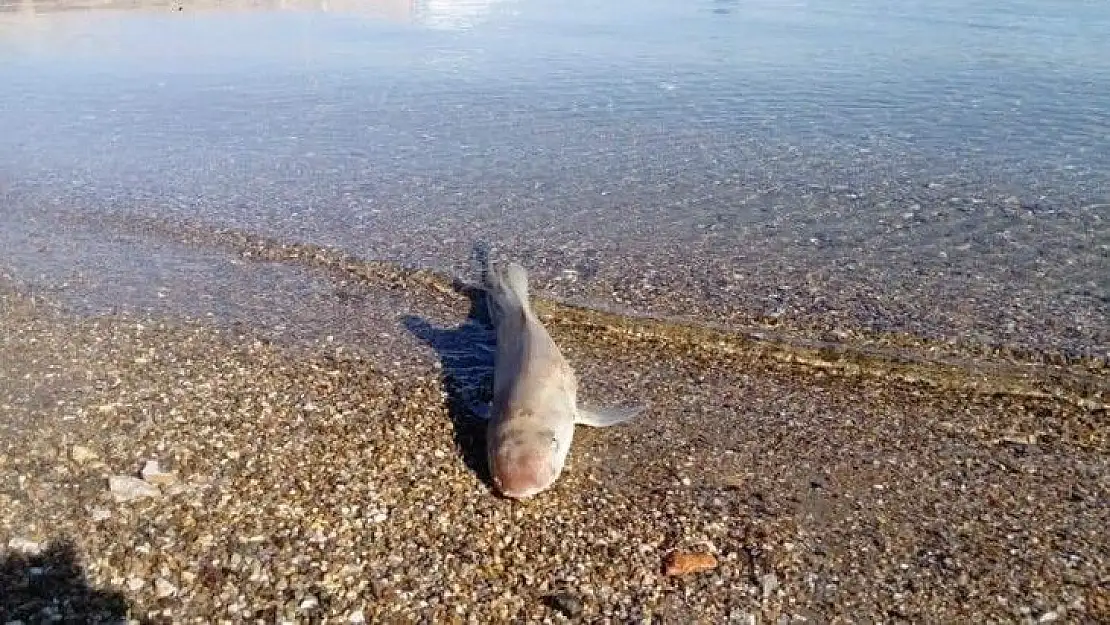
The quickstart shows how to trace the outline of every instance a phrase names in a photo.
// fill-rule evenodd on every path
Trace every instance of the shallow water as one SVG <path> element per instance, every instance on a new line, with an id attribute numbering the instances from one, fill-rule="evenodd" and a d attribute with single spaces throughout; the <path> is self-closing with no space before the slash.
<path id="1" fill-rule="evenodd" d="M 273 280 L 264 271 L 210 297 L 175 300 L 112 283 L 143 285 L 156 266 L 159 288 L 184 292 L 218 279 L 220 260 L 198 273 L 196 258 L 216 250 L 183 252 L 154 236 L 124 245 L 97 223 L 105 215 L 134 215 L 339 247 L 353 254 L 464 273 L 471 242 L 484 237 L 530 265 L 541 291 L 577 302 L 731 323 L 773 319 L 787 327 L 892 332 L 1105 357 L 1110 354 L 1110 45 L 1110 7 L 1100 2 L 1016 1 L 986 8 L 951 2 L 840 1 L 819 6 L 803 2 L 439 2 L 324 3 L 0 2 L 0 216 L 5 222 L 0 267 L 28 282 L 80 291 L 74 298 L 113 309 L 132 307 L 186 315 L 235 309 L 235 293 L 265 293 Z M 328 306 L 282 295 L 263 307 Z M 74 287 L 73 271 L 116 276 Z"/>

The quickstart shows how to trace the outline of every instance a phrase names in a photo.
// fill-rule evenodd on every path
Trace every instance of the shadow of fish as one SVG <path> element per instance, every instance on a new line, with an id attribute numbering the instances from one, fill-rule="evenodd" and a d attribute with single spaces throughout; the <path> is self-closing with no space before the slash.
<path id="1" fill-rule="evenodd" d="M 492 402 L 488 408 L 475 407 L 475 415 L 489 419 L 486 438 L 489 468 L 494 485 L 503 496 L 516 499 L 527 498 L 547 489 L 558 479 L 570 449 L 576 424 L 604 427 L 624 422 L 641 413 L 645 407 L 598 409 L 588 409 L 578 405 L 576 375 L 532 309 L 529 299 L 528 279 L 525 269 L 516 262 L 496 267 L 485 254 L 481 261 L 488 309 L 496 334 L 496 346 Z"/>

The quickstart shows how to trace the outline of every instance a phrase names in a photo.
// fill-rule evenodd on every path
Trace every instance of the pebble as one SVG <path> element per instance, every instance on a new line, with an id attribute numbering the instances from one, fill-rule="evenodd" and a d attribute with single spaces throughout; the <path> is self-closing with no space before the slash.
<path id="1" fill-rule="evenodd" d="M 106 520 L 111 517 L 111 513 L 109 510 L 101 508 L 95 508 L 90 511 L 90 518 L 95 522 L 101 522 Z"/>
<path id="2" fill-rule="evenodd" d="M 822 379 L 819 401 L 796 389 L 813 383 L 808 371 L 732 374 L 745 357 L 721 355 L 707 342 L 696 363 L 669 363 L 666 376 L 641 378 L 667 397 L 710 396 L 719 383 L 728 405 L 706 404 L 705 440 L 694 444 L 684 403 L 637 435 L 625 430 L 592 434 L 588 461 L 566 472 L 563 488 L 526 505 L 509 505 L 493 496 L 456 451 L 459 440 L 441 395 L 442 371 L 417 382 L 405 368 L 389 379 L 363 362 L 290 358 L 278 351 L 225 352 L 166 331 L 165 353 L 149 367 L 129 371 L 130 355 L 149 351 L 101 328 L 89 344 L 112 353 L 86 367 L 108 382 L 89 402 L 118 401 L 131 420 L 160 414 L 156 427 L 140 428 L 92 414 L 88 426 L 104 438 L 76 438 L 138 477 L 147 459 L 158 458 L 177 471 L 177 484 L 160 488 L 162 497 L 135 505 L 109 504 L 101 481 L 90 490 L 70 459 L 56 475 L 50 462 L 72 448 L 47 445 L 36 455 L 10 453 L 0 472 L 30 473 L 26 491 L 0 491 L 0 537 L 68 536 L 87 567 L 87 588 L 123 591 L 134 615 L 180 622 L 241 622 L 261 609 L 272 622 L 476 622 L 583 619 L 623 622 L 677 610 L 704 622 L 801 622 L 795 611 L 814 621 L 890 619 L 877 578 L 935 584 L 936 593 L 903 593 L 894 615 L 926 614 L 943 623 L 1001 619 L 1013 611 L 993 598 L 1069 597 L 1066 578 L 1096 588 L 1103 561 L 1085 532 L 1056 535 L 1042 527 L 1098 528 L 1097 510 L 1047 496 L 1059 492 L 1059 480 L 1098 480 L 1104 473 L 1077 474 L 1071 468 L 1091 461 L 1105 444 L 1096 429 L 1093 449 L 1060 444 L 1064 466 L 1045 456 L 1046 478 L 1026 476 L 1014 488 L 1037 499 L 1012 503 L 1000 493 L 985 517 L 949 492 L 966 484 L 970 493 L 991 493 L 995 473 L 977 469 L 995 458 L 1015 463 L 1013 449 L 989 444 L 952 458 L 948 436 L 918 423 L 941 421 L 987 442 L 1035 423 L 1041 410 L 1012 419 L 1025 400 L 962 400 L 915 383 L 908 390 L 871 381 Z M 995 555 L 1003 535 L 1018 534 L 1043 565 L 1030 574 L 1021 567 L 968 577 L 982 548 Z M 780 411 L 807 428 L 847 409 L 853 425 L 795 441 L 773 456 L 761 454 L 760 440 L 781 431 Z M 672 551 L 713 551 L 712 543 L 724 551 L 713 569 L 685 578 L 663 577 L 661 557 Z M 952 528 L 940 526 L 935 553 L 920 555 L 920 511 L 939 509 Z M 823 514 L 821 576 L 808 577 L 796 567 L 810 565 L 811 502 Z M 686 477 L 699 488 L 674 488 L 674 467 L 681 467 L 688 442 L 693 464 L 720 459 L 720 467 Z M 587 336 L 569 347 L 581 351 L 586 371 L 606 366 L 609 348 Z M 941 551 L 958 561 L 943 578 L 898 567 L 917 558 L 941 559 Z M 1077 608 L 1056 607 L 1057 622 L 1097 619 L 1096 596 L 1086 595 Z M 1047 403 L 1046 430 L 1072 427 L 1071 413 Z M 737 411 L 752 418 L 752 430 L 731 438 Z M 918 485 L 928 471 L 949 480 L 944 490 Z M 879 493 L 899 508 L 891 513 L 871 507 Z M 798 457 L 829 467 L 827 476 L 813 477 L 816 466 L 798 466 Z M 64 429 L 35 439 L 49 442 L 81 434 Z M 892 460 L 862 472 L 855 467 L 876 457 Z M 881 550 L 854 556 L 861 532 L 865 549 L 881 543 Z M 97 506 L 110 509 L 107 523 L 93 524 Z M 1028 620 L 1034 622 L 1053 606 L 1037 603 Z M 972 598 L 967 604 L 936 600 L 950 593 Z M 610 489 L 625 467 L 644 466 Z M 137 593 L 127 589 L 130 576 L 146 581 Z M 1051 558 L 1056 551 L 1075 555 L 1076 564 Z M 310 398 L 317 408 L 308 419 L 300 406 Z M 57 358 L 64 365 L 73 351 L 64 343 Z M 665 343 L 650 348 L 664 354 L 681 353 Z M 793 500 L 795 486 L 805 493 L 804 507 Z M 614 472 L 598 470 L 611 454 Z M 229 467 L 232 452 L 246 460 Z M 182 585 L 163 599 L 168 583 Z M 602 331 L 585 325 L 583 336 Z M 186 485 L 182 498 L 168 495 Z"/>
<path id="3" fill-rule="evenodd" d="M 99 459 L 99 455 L 94 451 L 88 447 L 79 445 L 75 445 L 71 448 L 70 455 L 71 459 L 79 464 L 84 464 L 95 461 Z"/>
<path id="4" fill-rule="evenodd" d="M 126 584 L 128 589 L 132 592 L 137 592 L 143 588 L 146 584 L 145 580 L 141 578 L 137 577 L 132 577 L 127 580 Z"/>
<path id="5" fill-rule="evenodd" d="M 1036 434 L 1028 434 L 1026 435 L 1011 435 L 1003 436 L 1001 440 L 1004 442 L 1021 446 L 1029 446 L 1037 444 L 1037 438 Z"/>
<path id="6" fill-rule="evenodd" d="M 117 475 L 108 478 L 108 485 L 110 491 L 117 502 L 126 502 L 147 497 L 156 497 L 160 495 L 158 487 L 140 479 L 130 476 Z"/>
<path id="7" fill-rule="evenodd" d="M 9 549 L 29 555 L 38 555 L 45 549 L 42 543 L 18 536 L 10 539 L 7 545 Z"/>
<path id="8" fill-rule="evenodd" d="M 769 598 L 779 587 L 779 581 L 777 577 L 774 573 L 769 573 L 764 575 L 760 578 L 763 595 L 765 598 Z"/>
<path id="9" fill-rule="evenodd" d="M 303 611 L 308 611 L 316 609 L 319 605 L 319 601 L 315 596 L 309 595 L 299 604 L 299 609 Z"/>
<path id="10" fill-rule="evenodd" d="M 172 596 L 176 594 L 178 590 L 178 588 L 163 578 L 158 578 L 155 583 L 155 593 L 157 597 L 164 598 Z"/>
<path id="11" fill-rule="evenodd" d="M 669 576 L 683 575 L 711 570 L 717 567 L 718 563 L 716 559 L 712 554 L 706 553 L 693 553 L 673 552 L 667 558 L 665 562 L 665 574 Z"/>
<path id="12" fill-rule="evenodd" d="M 163 471 L 157 460 L 148 460 L 142 468 L 141 473 L 143 480 L 150 484 L 161 486 L 169 486 L 175 484 L 177 480 L 176 475 L 172 473 Z"/>
<path id="13" fill-rule="evenodd" d="M 581 601 L 569 593 L 557 593 L 552 595 L 548 596 L 547 601 L 550 606 L 568 617 L 573 618 L 579 616 L 583 611 L 583 606 Z"/>

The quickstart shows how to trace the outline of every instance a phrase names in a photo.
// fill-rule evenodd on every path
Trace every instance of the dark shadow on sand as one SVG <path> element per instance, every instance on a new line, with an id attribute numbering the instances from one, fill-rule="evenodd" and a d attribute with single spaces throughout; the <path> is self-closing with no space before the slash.
<path id="1" fill-rule="evenodd" d="M 473 406 L 488 404 L 492 394 L 492 380 L 496 341 L 485 301 L 485 293 L 482 289 L 455 281 L 453 288 L 470 299 L 470 309 L 466 319 L 456 328 L 438 328 L 423 318 L 411 315 L 405 317 L 402 322 L 408 331 L 435 350 L 441 361 L 443 387 L 448 395 L 448 405 L 454 428 L 455 442 L 467 466 L 486 484 L 492 486 L 486 455 L 486 421 L 475 415 Z"/>
<path id="2" fill-rule="evenodd" d="M 112 623 L 126 622 L 130 605 L 121 593 L 91 588 L 78 561 L 74 545 L 66 540 L 49 544 L 42 552 L 32 555 L 13 550 L 0 554 L 0 623 L 16 622 L 33 623 Z"/>

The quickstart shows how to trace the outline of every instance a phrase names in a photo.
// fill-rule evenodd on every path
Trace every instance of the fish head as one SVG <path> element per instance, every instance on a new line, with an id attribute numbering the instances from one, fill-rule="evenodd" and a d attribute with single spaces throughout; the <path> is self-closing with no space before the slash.
<path id="1" fill-rule="evenodd" d="M 573 434 L 573 423 L 568 427 L 554 427 L 549 424 L 510 424 L 496 432 L 490 439 L 489 460 L 493 482 L 502 495 L 515 499 L 524 499 L 547 489 L 557 480 L 564 466 Z"/>

